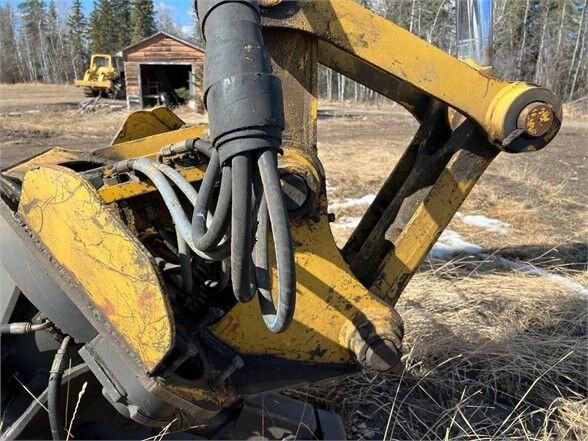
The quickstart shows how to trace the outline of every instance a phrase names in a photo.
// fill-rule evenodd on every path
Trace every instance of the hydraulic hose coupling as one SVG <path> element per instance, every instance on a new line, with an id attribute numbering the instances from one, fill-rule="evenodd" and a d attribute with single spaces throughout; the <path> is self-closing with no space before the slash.
<path id="1" fill-rule="evenodd" d="M 294 313 L 296 288 L 294 256 L 288 218 L 277 167 L 277 155 L 280 149 L 284 121 L 283 98 L 280 78 L 272 74 L 270 55 L 264 45 L 257 0 L 196 0 L 196 8 L 207 50 L 204 68 L 204 105 L 208 112 L 210 137 L 215 151 L 211 158 L 204 182 L 214 181 L 217 175 L 221 175 L 221 186 L 230 181 L 229 197 L 231 210 L 230 232 L 231 262 L 231 279 L 233 291 L 238 301 L 247 303 L 258 291 L 264 321 L 271 332 L 280 332 L 288 328 Z M 270 224 L 273 239 L 278 280 L 277 308 L 273 304 L 268 277 L 268 236 Z M 193 224 L 196 238 L 201 237 L 203 221 L 195 218 Z"/>

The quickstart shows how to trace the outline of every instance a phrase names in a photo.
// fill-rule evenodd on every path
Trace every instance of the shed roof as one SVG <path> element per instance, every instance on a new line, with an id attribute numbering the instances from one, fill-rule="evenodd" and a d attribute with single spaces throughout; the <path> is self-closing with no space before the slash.
<path id="1" fill-rule="evenodd" d="M 167 37 L 177 41 L 187 46 L 205 53 L 205 48 L 200 45 L 193 42 L 188 41 L 179 37 L 163 31 L 160 31 L 154 34 L 128 46 L 123 49 L 116 55 L 119 56 L 123 56 L 127 52 L 139 46 L 143 45 L 151 40 L 161 36 Z"/>

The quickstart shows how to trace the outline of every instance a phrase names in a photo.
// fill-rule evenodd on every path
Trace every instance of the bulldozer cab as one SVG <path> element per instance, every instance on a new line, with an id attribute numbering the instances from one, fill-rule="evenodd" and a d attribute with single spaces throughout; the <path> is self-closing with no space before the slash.
<path id="1" fill-rule="evenodd" d="M 110 55 L 98 54 L 94 54 L 91 58 L 91 64 L 90 62 L 91 69 L 96 69 L 96 70 L 101 68 L 112 69 L 113 67 L 112 58 Z"/>

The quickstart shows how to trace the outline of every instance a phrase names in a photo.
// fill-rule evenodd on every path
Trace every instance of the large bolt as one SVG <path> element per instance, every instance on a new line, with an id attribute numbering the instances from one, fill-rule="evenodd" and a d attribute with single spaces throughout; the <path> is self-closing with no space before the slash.
<path id="1" fill-rule="evenodd" d="M 211 386 L 215 389 L 217 389 L 224 384 L 227 379 L 235 372 L 240 369 L 244 366 L 244 362 L 240 356 L 236 355 L 229 364 L 222 370 L 218 376 L 211 381 Z"/>
<path id="2" fill-rule="evenodd" d="M 304 206 L 308 199 L 310 194 L 310 190 L 306 181 L 303 177 L 297 174 L 289 173 L 281 176 L 281 184 L 284 194 L 286 207 L 288 212 L 292 213 L 297 211 Z"/>
<path id="3" fill-rule="evenodd" d="M 525 134 L 534 138 L 543 136 L 552 128 L 554 121 L 554 113 L 551 107 L 547 104 L 543 102 L 532 102 L 522 109 L 518 117 L 517 124 L 518 128 L 524 131 Z"/>
<path id="4" fill-rule="evenodd" d="M 400 362 L 401 356 L 396 346 L 392 341 L 385 339 L 378 339 L 369 344 L 365 354 L 365 365 L 375 370 L 382 372 L 388 371 L 395 367 Z"/>

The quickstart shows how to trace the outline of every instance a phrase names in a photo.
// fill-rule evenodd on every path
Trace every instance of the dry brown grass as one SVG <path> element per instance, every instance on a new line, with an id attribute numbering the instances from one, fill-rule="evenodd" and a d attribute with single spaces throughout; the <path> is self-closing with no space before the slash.
<path id="1" fill-rule="evenodd" d="M 588 119 L 588 95 L 578 99 L 571 103 L 565 104 L 563 107 L 564 118 Z"/>
<path id="2" fill-rule="evenodd" d="M 365 372 L 355 377 L 299 391 L 301 395 L 344 414 L 349 435 L 356 439 L 403 439 L 526 439 L 530 440 L 565 439 L 588 440 L 587 367 L 588 363 L 586 299 L 542 278 L 510 273 L 492 272 L 461 277 L 465 269 L 462 261 L 434 265 L 416 276 L 398 305 L 406 326 L 404 372 L 400 375 L 383 375 Z"/>

